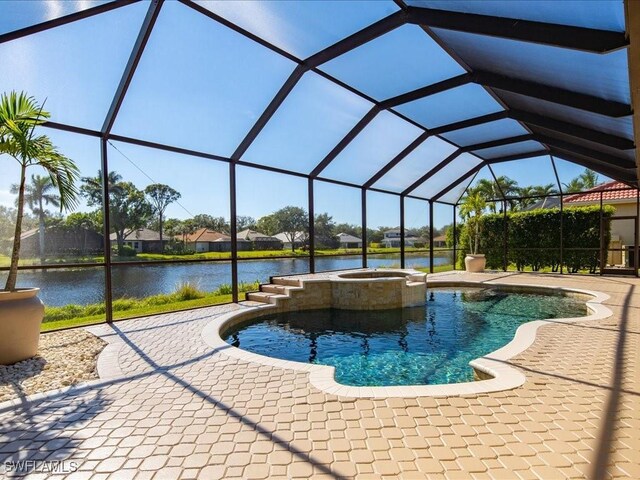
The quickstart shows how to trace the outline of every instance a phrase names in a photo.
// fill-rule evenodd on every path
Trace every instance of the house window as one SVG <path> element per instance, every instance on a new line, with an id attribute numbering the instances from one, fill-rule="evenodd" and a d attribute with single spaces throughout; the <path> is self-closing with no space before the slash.
<path id="1" fill-rule="evenodd" d="M 134 249 L 138 249 L 139 247 L 139 242 L 134 242 Z"/>

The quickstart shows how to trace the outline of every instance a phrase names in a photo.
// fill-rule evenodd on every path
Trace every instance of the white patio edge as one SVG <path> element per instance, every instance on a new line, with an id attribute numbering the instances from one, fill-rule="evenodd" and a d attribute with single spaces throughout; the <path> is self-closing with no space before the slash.
<path id="1" fill-rule="evenodd" d="M 612 315 L 612 311 L 601 303 L 610 297 L 598 291 L 546 285 L 502 283 L 484 280 L 474 281 L 453 280 L 444 277 L 427 280 L 428 286 L 435 287 L 457 286 L 462 287 L 498 287 L 506 290 L 549 291 L 558 291 L 589 296 L 586 305 L 591 314 L 581 317 L 530 321 L 518 328 L 513 339 L 505 346 L 483 357 L 473 360 L 470 364 L 475 370 L 493 378 L 485 380 L 452 384 L 375 387 L 361 387 L 344 385 L 335 381 L 335 368 L 331 366 L 319 365 L 290 361 L 260 355 L 231 346 L 221 338 L 221 333 L 236 323 L 278 312 L 276 305 L 247 306 L 241 310 L 228 313 L 215 318 L 202 329 L 202 338 L 207 345 L 215 349 L 222 349 L 224 354 L 238 359 L 259 364 L 308 373 L 310 383 L 316 388 L 326 393 L 340 396 L 362 398 L 410 397 L 426 396 L 439 397 L 459 395 L 472 395 L 506 390 L 518 387 L 525 383 L 526 377 L 520 370 L 509 365 L 508 361 L 528 348 L 535 342 L 537 330 L 542 326 L 557 323 L 567 323 L 591 321 L 605 319 Z"/>

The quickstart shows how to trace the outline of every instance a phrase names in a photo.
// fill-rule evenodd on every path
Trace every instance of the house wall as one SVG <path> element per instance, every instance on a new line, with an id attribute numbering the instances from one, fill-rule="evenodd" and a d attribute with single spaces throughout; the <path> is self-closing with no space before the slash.
<path id="1" fill-rule="evenodd" d="M 354 242 L 348 243 L 350 242 L 341 242 L 340 244 L 340 248 L 346 249 L 353 248 L 362 248 L 362 242 L 357 242 L 359 243 Z"/>
<path id="2" fill-rule="evenodd" d="M 87 230 L 80 229 L 71 231 L 61 230 L 45 229 L 45 256 L 62 255 L 72 255 L 94 253 L 98 253 L 102 251 L 103 247 L 103 237 L 98 233 Z M 26 257 L 32 257 L 39 256 L 39 235 L 37 231 L 36 233 L 28 237 L 21 239 L 20 255 Z"/>
<path id="3" fill-rule="evenodd" d="M 165 245 L 169 242 L 164 239 L 162 243 L 158 240 L 156 241 L 141 241 L 142 253 L 162 253 L 163 250 L 162 247 L 163 242 Z"/>
<path id="4" fill-rule="evenodd" d="M 190 249 L 191 247 L 194 251 L 199 253 L 206 252 L 210 251 L 209 242 L 198 242 L 192 243 L 194 242 L 190 243 L 189 242 Z"/>
<path id="5" fill-rule="evenodd" d="M 253 246 L 253 250 L 283 250 L 283 243 L 279 241 L 254 241 L 251 242 Z"/>
<path id="6" fill-rule="evenodd" d="M 633 226 L 634 222 L 631 220 L 623 220 L 615 221 L 612 222 L 612 227 L 611 231 L 612 235 L 619 235 L 620 239 L 622 245 L 634 245 L 634 230 Z M 614 216 L 635 216 L 637 213 L 635 202 L 631 204 L 612 204 L 611 206 L 615 207 L 616 211 Z"/>

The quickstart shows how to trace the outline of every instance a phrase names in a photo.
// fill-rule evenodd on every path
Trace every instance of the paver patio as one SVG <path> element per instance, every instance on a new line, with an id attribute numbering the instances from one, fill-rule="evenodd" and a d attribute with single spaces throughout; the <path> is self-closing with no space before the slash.
<path id="1" fill-rule="evenodd" d="M 511 361 L 528 377 L 524 385 L 513 390 L 482 395 L 433 398 L 354 399 L 325 394 L 310 385 L 306 374 L 244 362 L 207 347 L 200 334 L 211 318 L 244 306 L 227 305 L 90 327 L 111 345 L 104 352 L 102 370 L 113 377 L 19 405 L 5 405 L 0 408 L 0 462 L 23 460 L 67 460 L 77 462 L 79 469 L 68 478 L 116 479 L 223 478 L 467 478 L 544 479 L 567 478 L 640 478 L 640 280 L 629 278 L 520 274 L 484 274 L 444 273 L 463 279 L 575 287 L 600 291 L 611 296 L 605 303 L 615 313 L 609 319 L 573 324 L 551 324 L 540 329 L 534 345 Z M 29 478 L 48 478 L 49 474 L 31 474 Z"/>

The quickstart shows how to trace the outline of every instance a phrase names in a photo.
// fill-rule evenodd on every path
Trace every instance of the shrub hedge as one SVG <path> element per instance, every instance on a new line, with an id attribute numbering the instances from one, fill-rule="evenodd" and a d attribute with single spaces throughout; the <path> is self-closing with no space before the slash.
<path id="1" fill-rule="evenodd" d="M 518 271 L 530 267 L 534 272 L 548 267 L 557 272 L 560 265 L 560 208 L 515 212 L 508 212 L 506 216 L 507 246 L 507 262 L 514 265 Z M 600 236 L 600 206 L 588 206 L 586 207 L 569 207 L 563 209 L 563 261 L 568 271 L 573 273 L 588 269 L 592 274 L 597 271 L 599 260 Z M 502 268 L 504 259 L 504 246 L 505 218 L 504 214 L 489 214 L 482 217 L 480 251 L 486 255 L 487 268 L 494 269 Z M 461 267 L 464 265 L 464 258 L 469 249 L 469 238 L 464 226 L 460 238 L 458 261 Z M 616 210 L 610 206 L 604 206 L 602 214 L 605 221 L 605 249 L 610 244 L 610 218 Z"/>

